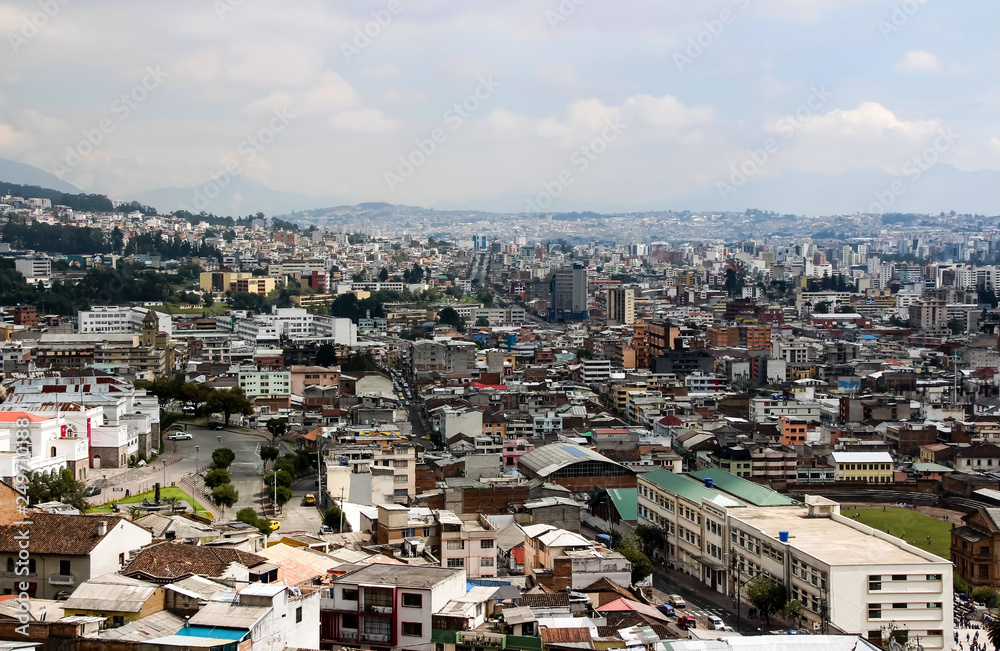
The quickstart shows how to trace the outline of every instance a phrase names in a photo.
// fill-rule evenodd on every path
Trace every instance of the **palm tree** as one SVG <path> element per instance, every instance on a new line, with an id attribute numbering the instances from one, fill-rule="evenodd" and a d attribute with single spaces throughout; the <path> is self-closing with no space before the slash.
<path id="1" fill-rule="evenodd" d="M 996 648 L 1000 648 L 1000 619 L 993 618 L 987 628 L 987 636 L 991 644 Z"/>
<path id="2" fill-rule="evenodd" d="M 168 497 L 162 500 L 170 506 L 170 513 L 176 512 L 178 505 L 181 500 L 177 497 Z"/>
<path id="3" fill-rule="evenodd" d="M 142 514 L 142 510 L 139 506 L 133 505 L 129 505 L 126 510 L 131 520 L 136 520 Z"/>

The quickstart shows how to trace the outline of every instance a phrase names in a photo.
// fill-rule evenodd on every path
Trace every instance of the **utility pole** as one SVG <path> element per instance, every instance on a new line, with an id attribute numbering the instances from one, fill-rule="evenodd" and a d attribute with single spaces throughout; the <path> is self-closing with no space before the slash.
<path id="1" fill-rule="evenodd" d="M 339 533 L 343 534 L 343 524 L 344 512 L 343 508 L 344 496 L 344 488 L 342 485 L 341 490 L 341 497 L 339 505 L 340 512 L 340 516 Z"/>

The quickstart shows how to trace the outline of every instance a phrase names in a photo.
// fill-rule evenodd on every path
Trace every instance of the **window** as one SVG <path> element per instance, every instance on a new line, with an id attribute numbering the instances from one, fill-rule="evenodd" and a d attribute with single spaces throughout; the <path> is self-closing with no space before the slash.
<path id="1" fill-rule="evenodd" d="M 483 567 L 493 567 L 494 565 L 494 559 L 492 558 L 481 558 L 481 561 L 480 566 Z"/>
<path id="2" fill-rule="evenodd" d="M 422 595 L 420 594 L 404 593 L 403 596 L 402 603 L 404 607 L 414 607 L 418 608 L 422 607 Z"/>
<path id="3" fill-rule="evenodd" d="M 55 446 L 50 447 L 50 456 L 54 458 L 55 457 L 57 456 L 57 450 Z"/>
<path id="4" fill-rule="evenodd" d="M 892 606 L 893 609 L 906 609 L 907 607 L 907 603 L 893 603 Z"/>
<path id="5" fill-rule="evenodd" d="M 402 634 L 406 636 L 413 636 L 420 637 L 422 634 L 422 623 L 403 622 L 402 627 Z"/>
<path id="6" fill-rule="evenodd" d="M 63 559 L 59 561 L 59 574 L 64 576 L 71 575 L 71 564 L 70 560 Z"/>
<path id="7" fill-rule="evenodd" d="M 447 543 L 447 550 L 462 550 L 466 547 L 464 541 L 460 540 L 455 541 L 450 539 Z"/>
<path id="8" fill-rule="evenodd" d="M 871 577 L 869 580 L 869 591 L 881 591 L 882 587 L 881 581 L 874 580 L 881 577 Z"/>
<path id="9" fill-rule="evenodd" d="M 393 463 L 393 467 L 396 468 L 407 468 L 408 466 L 408 461 L 404 460 L 394 460 Z"/>
<path id="10" fill-rule="evenodd" d="M 403 538 L 409 538 L 415 536 L 415 528 L 406 528 L 401 530 L 401 534 Z"/>
<path id="11" fill-rule="evenodd" d="M 358 616 L 355 614 L 344 614 L 342 617 L 342 629 L 358 629 Z"/>
<path id="12" fill-rule="evenodd" d="M 906 581 L 907 579 L 907 575 L 892 575 L 891 581 Z"/>
<path id="13" fill-rule="evenodd" d="M 930 574 L 932 575 L 927 575 L 926 580 L 929 581 L 939 581 L 942 579 L 942 575 L 938 574 Z"/>
<path id="14" fill-rule="evenodd" d="M 929 609 L 939 609 L 943 606 L 941 602 L 930 602 L 925 606 Z"/>
<path id="15" fill-rule="evenodd" d="M 989 566 L 986 564 L 979 564 L 978 567 L 978 578 L 984 580 L 989 578 Z"/>
<path id="16" fill-rule="evenodd" d="M 464 567 L 464 558 L 451 558 L 447 560 L 447 567 L 452 568 L 459 568 Z"/>
<path id="17" fill-rule="evenodd" d="M 491 539 L 487 540 L 480 540 L 480 549 L 492 549 L 494 546 L 494 541 Z"/>
<path id="18" fill-rule="evenodd" d="M 881 604 L 868 604 L 868 619 L 872 620 L 875 619 L 881 619 L 882 615 L 881 608 Z"/>
<path id="19" fill-rule="evenodd" d="M 399 474 L 394 476 L 394 483 L 398 484 L 401 483 L 408 483 L 408 475 L 404 474 Z"/>
<path id="20" fill-rule="evenodd" d="M 303 619 L 302 608 L 301 606 L 296 608 L 295 619 L 296 623 L 300 623 Z"/>
<path id="21" fill-rule="evenodd" d="M 358 601 L 358 589 L 351 589 L 343 588 L 341 594 L 343 600 L 350 601 Z"/>

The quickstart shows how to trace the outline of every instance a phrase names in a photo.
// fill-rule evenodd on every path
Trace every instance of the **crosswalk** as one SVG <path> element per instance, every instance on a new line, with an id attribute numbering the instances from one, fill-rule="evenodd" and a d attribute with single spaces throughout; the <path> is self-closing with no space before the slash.
<path id="1" fill-rule="evenodd" d="M 689 615 L 700 621 L 706 620 L 709 615 L 713 615 L 724 619 L 724 614 L 721 609 L 707 608 L 702 609 L 689 607 L 682 609 L 676 609 L 675 612 L 678 616 Z"/>

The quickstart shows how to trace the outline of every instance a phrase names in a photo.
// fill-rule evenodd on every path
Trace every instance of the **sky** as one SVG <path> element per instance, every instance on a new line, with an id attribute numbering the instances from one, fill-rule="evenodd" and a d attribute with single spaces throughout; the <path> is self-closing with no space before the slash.
<path id="1" fill-rule="evenodd" d="M 855 190 L 847 179 L 886 177 L 912 183 L 936 165 L 964 172 L 1000 171 L 1000 4 L 992 0 L 469 0 L 276 1 L 264 0 L 177 0 L 139 3 L 120 0 L 0 1 L 0 157 L 36 166 L 86 190 L 120 198 L 158 188 L 194 188 L 210 195 L 231 178 L 298 195 L 431 206 L 491 207 L 503 202 L 529 210 L 558 206 L 668 207 L 694 195 L 737 208 L 744 185 L 771 182 L 776 193 L 793 193 L 801 175 L 842 182 L 846 194 Z"/>

